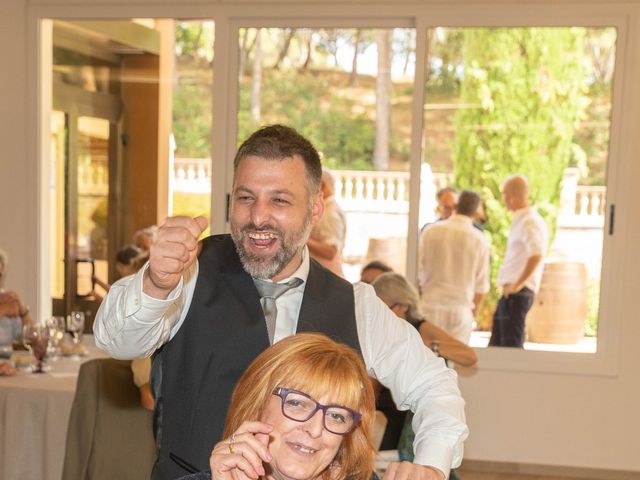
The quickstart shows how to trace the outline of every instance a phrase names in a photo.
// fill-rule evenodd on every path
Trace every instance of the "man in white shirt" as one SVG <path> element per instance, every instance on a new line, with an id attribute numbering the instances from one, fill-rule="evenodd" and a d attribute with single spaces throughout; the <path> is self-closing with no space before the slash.
<path id="1" fill-rule="evenodd" d="M 324 212 L 320 220 L 312 229 L 307 244 L 311 257 L 336 274 L 343 277 L 342 262 L 342 252 L 344 245 L 346 233 L 346 218 L 344 212 L 335 200 L 335 185 L 333 177 L 328 170 L 323 169 L 321 187 L 324 203 Z"/>
<path id="2" fill-rule="evenodd" d="M 432 323 L 464 343 L 468 343 L 474 326 L 475 314 L 489 288 L 489 248 L 487 240 L 482 232 L 473 225 L 473 219 L 481 203 L 480 197 L 474 192 L 465 189 L 460 195 L 455 213 L 448 219 L 431 224 L 422 232 L 419 246 L 418 281 L 421 292 L 421 305 L 427 319 Z"/>
<path id="3" fill-rule="evenodd" d="M 137 275 L 115 282 L 101 306 L 93 326 L 97 344 L 118 359 L 148 356 L 160 349 L 154 360 L 152 380 L 161 380 L 155 407 L 161 418 L 158 459 L 153 478 L 175 478 L 181 472 L 176 465 L 190 463 L 198 469 L 205 470 L 211 449 L 220 438 L 233 384 L 252 359 L 269 345 L 267 313 L 262 314 L 258 285 L 265 283 L 298 283 L 276 299 L 274 342 L 299 331 L 339 332 L 339 338 L 361 352 L 369 373 L 390 388 L 399 408 L 414 410 L 415 463 L 391 463 L 384 476 L 388 480 L 440 480 L 447 477 L 451 466 L 458 466 L 462 458 L 462 444 L 468 433 L 455 373 L 425 348 L 418 333 L 409 325 L 398 321 L 370 287 L 360 283 L 352 285 L 310 261 L 306 243 L 312 226 L 318 222 L 324 207 L 320 191 L 321 163 L 315 147 L 291 128 L 275 125 L 258 130 L 242 144 L 234 161 L 234 180 L 230 213 L 231 235 L 216 235 L 197 242 L 207 223 L 206 218 L 169 217 L 159 229 L 147 264 Z"/>
<path id="4" fill-rule="evenodd" d="M 512 212 L 512 222 L 508 238 L 504 261 L 499 271 L 498 283 L 502 288 L 502 295 L 494 312 L 492 331 L 489 345 L 522 348 L 525 340 L 525 318 L 532 305 L 535 294 L 538 292 L 543 268 L 543 258 L 548 246 L 548 231 L 545 221 L 529 203 L 529 187 L 527 179 L 521 175 L 513 175 L 504 182 L 502 189 L 503 200 L 508 210 Z"/>

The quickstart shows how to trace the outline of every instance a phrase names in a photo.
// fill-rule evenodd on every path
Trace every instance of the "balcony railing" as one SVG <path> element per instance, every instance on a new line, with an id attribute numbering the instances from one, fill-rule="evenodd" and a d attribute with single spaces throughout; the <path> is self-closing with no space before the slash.
<path id="1" fill-rule="evenodd" d="M 346 212 L 368 212 L 407 215 L 409 206 L 409 172 L 389 172 L 337 170 L 333 172 L 336 183 L 336 197 L 338 202 Z M 569 228 L 602 228 L 604 223 L 606 187 L 578 185 L 578 169 L 567 168 L 563 177 L 561 199 L 561 213 L 558 220 L 558 226 Z M 209 159 L 191 158 L 175 158 L 173 167 L 172 192 L 202 194 L 210 194 L 211 186 L 211 165 Z M 104 195 L 108 190 L 106 165 L 94 163 L 85 167 L 79 167 L 78 178 L 80 195 Z M 453 175 L 448 173 L 422 173 L 422 194 L 420 209 L 426 217 L 421 219 L 421 223 L 432 220 L 428 217 L 435 209 L 435 191 L 453 183 Z"/>

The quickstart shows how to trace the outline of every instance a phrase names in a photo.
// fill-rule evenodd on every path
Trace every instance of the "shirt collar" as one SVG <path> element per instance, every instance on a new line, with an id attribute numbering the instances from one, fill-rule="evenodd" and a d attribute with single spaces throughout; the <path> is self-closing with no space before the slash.
<path id="1" fill-rule="evenodd" d="M 512 219 L 516 219 L 524 216 L 533 209 L 533 206 L 528 206 L 517 210 L 512 213 Z"/>
<path id="2" fill-rule="evenodd" d="M 464 222 L 462 223 L 467 223 L 470 225 L 474 224 L 472 220 L 469 216 L 460 214 L 454 213 L 449 219 L 453 221 Z"/>

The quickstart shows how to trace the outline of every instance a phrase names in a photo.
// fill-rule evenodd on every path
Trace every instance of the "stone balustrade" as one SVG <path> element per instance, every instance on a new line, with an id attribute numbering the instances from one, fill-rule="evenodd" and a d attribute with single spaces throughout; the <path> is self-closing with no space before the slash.
<path id="1" fill-rule="evenodd" d="M 371 212 L 404 215 L 408 214 L 409 172 L 388 172 L 337 170 L 333 172 L 336 183 L 336 198 L 346 212 Z M 563 179 L 561 198 L 561 213 L 558 220 L 559 226 L 570 228 L 602 228 L 604 221 L 606 193 L 606 187 L 578 185 L 578 170 L 573 168 L 567 168 Z M 176 158 L 174 162 L 171 190 L 175 192 L 202 194 L 209 194 L 211 189 L 211 165 L 209 159 L 189 158 Z M 94 163 L 80 167 L 78 172 L 79 190 L 80 195 L 106 195 L 108 191 L 108 178 L 107 163 Z M 445 173 L 430 173 L 423 176 L 422 191 L 434 193 L 441 188 L 453 183 L 453 175 Z M 421 204 L 421 208 L 431 212 L 436 205 L 432 195 L 427 195 L 426 203 Z"/>

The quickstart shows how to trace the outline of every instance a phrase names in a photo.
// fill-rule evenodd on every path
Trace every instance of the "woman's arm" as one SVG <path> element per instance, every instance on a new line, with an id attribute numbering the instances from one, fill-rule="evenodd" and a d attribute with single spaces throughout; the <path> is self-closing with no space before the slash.
<path id="1" fill-rule="evenodd" d="M 456 339 L 438 327 L 426 321 L 419 326 L 419 332 L 426 346 L 430 348 L 435 340 L 439 343 L 439 352 L 442 357 L 464 366 L 472 366 L 477 363 L 477 355 L 474 349 Z"/>

